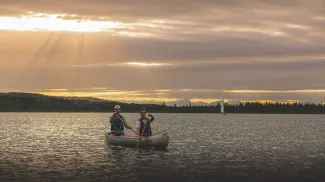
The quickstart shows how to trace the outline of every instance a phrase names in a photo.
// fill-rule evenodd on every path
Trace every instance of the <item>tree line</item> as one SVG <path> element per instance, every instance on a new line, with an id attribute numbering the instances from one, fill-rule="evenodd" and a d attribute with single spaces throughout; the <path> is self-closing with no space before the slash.
<path id="1" fill-rule="evenodd" d="M 156 113 L 160 112 L 161 113 L 220 113 L 221 104 L 205 106 L 192 106 L 189 102 L 189 105 L 177 106 L 176 104 L 172 106 L 168 106 L 164 103 L 160 104 L 148 104 L 126 103 L 111 101 L 93 101 L 81 98 L 58 97 L 52 96 L 47 96 L 39 94 L 19 93 L 12 92 L 10 93 L 0 93 L 0 112 L 112 112 L 114 106 L 117 104 L 121 105 L 123 112 L 139 112 L 139 108 L 146 107 L 149 112 Z M 304 104 L 300 103 L 275 103 L 245 102 L 247 103 L 231 104 L 225 103 L 225 113 L 275 113 L 292 114 L 325 114 L 325 105 L 322 103 L 308 103 Z"/>

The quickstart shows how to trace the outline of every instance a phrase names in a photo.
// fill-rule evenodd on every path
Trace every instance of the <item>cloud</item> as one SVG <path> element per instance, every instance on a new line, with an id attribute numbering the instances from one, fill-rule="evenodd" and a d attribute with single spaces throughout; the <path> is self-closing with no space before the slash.
<path id="1" fill-rule="evenodd" d="M 255 61 L 239 63 L 241 62 L 211 62 L 207 63 L 193 62 L 191 63 L 181 62 L 173 66 L 141 67 L 136 67 L 132 65 L 114 66 L 85 65 L 85 67 L 76 67 L 70 66 L 60 67 L 20 68 L 2 69 L 0 73 L 1 84 L 2 88 L 44 88 L 48 87 L 61 88 L 78 88 L 101 87 L 110 87 L 118 89 L 182 89 L 186 88 L 217 89 L 231 89 L 260 90 L 287 89 L 291 90 L 300 89 L 325 89 L 323 71 L 325 64 L 325 59 L 316 60 L 306 59 L 299 62 L 282 62 L 284 61 L 272 62 Z"/>
<path id="2" fill-rule="evenodd" d="M 188 88 L 194 89 L 247 90 L 284 90 L 325 89 L 323 73 L 325 42 L 324 32 L 325 26 L 324 3 L 320 0 L 311 1 L 299 0 L 276 1 L 266 0 L 261 1 L 217 0 L 142 1 L 124 0 L 125 1 L 101 0 L 40 1 L 32 0 L 3 1 L 0 8 L 0 17 L 15 17 L 44 13 L 44 17 L 56 14 L 60 14 L 57 18 L 62 22 L 76 22 L 86 20 L 93 22 L 99 21 L 103 24 L 116 21 L 120 26 L 98 33 L 46 32 L 22 32 L 0 31 L 0 63 L 2 67 L 0 74 L 0 88 L 7 88 L 33 90 L 42 90 L 46 88 L 65 88 L 69 89 L 99 87 L 107 87 L 117 90 L 129 89 L 133 90 L 146 89 L 150 90 L 161 89 L 174 90 Z M 297 93 L 226 93 L 233 99 L 243 98 L 248 100 L 285 98 L 293 100 L 323 98 L 318 92 L 313 98 L 312 93 L 307 94 Z M 220 97 L 205 91 L 199 92 L 175 92 L 165 97 L 180 99 L 199 98 L 211 99 Z M 144 63 L 146 67 L 124 64 L 128 62 Z M 74 28 L 79 24 L 70 24 Z"/>

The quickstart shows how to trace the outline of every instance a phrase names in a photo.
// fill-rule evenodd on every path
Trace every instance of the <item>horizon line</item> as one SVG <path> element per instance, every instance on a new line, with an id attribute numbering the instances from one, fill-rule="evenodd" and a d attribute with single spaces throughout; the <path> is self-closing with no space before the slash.
<path id="1" fill-rule="evenodd" d="M 24 94 L 36 94 L 45 96 L 50 97 L 71 98 L 83 98 L 84 100 L 88 100 L 87 98 L 97 99 L 100 100 L 110 102 L 118 102 L 128 104 L 132 103 L 137 104 L 152 104 L 157 105 L 166 104 L 166 103 L 170 105 L 179 104 L 177 101 L 184 101 L 184 99 L 180 99 L 175 101 L 163 102 L 165 101 L 159 102 L 147 102 L 143 101 L 127 100 L 122 101 L 120 100 L 111 100 L 97 97 L 93 96 L 71 96 L 53 95 L 49 95 L 36 92 L 16 92 L 18 91 L 2 92 L 0 90 L 0 93 L 7 94 L 11 93 Z M 293 100 L 262 100 L 264 99 L 258 100 L 237 99 L 224 99 L 226 100 L 224 102 L 228 105 L 243 103 L 253 103 L 270 104 L 274 104 L 278 103 L 285 104 L 324 104 L 325 102 L 323 101 L 313 101 Z M 222 102 L 222 99 L 211 102 L 210 103 L 201 101 L 194 102 L 190 100 L 195 100 L 195 98 L 193 99 L 187 99 L 190 101 L 186 104 L 181 104 L 181 106 L 183 106 L 200 103 L 203 107 L 202 103 L 204 103 L 204 105 L 214 105 L 218 103 Z"/>

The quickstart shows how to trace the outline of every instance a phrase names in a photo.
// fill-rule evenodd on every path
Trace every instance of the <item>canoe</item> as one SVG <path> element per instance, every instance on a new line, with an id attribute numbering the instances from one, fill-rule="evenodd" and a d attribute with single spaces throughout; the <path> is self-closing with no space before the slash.
<path id="1" fill-rule="evenodd" d="M 164 131 L 156 133 L 151 136 L 142 138 L 139 143 L 138 147 L 154 148 L 161 149 L 166 149 L 169 143 L 169 136 L 167 130 L 164 130 Z M 107 144 L 112 145 L 116 145 L 128 147 L 137 147 L 137 146 L 139 139 L 138 137 L 132 136 L 111 136 L 110 133 L 110 129 L 107 129 L 105 133 L 106 137 L 106 140 Z"/>

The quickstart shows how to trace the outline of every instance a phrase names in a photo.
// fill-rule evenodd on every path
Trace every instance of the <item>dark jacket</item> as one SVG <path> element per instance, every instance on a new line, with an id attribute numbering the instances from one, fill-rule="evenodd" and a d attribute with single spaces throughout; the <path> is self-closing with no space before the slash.
<path id="1" fill-rule="evenodd" d="M 117 115 L 120 117 L 118 117 L 115 115 L 114 115 L 110 118 L 111 128 L 111 132 L 114 133 L 121 134 L 119 133 L 124 133 L 124 122 L 126 122 L 125 118 L 120 114 Z"/>
<path id="2" fill-rule="evenodd" d="M 146 118 L 148 121 L 146 125 L 141 118 L 139 119 L 140 125 L 140 136 L 142 133 L 142 136 L 150 136 L 152 135 L 152 131 L 151 128 L 150 123 L 154 121 L 154 117 L 151 115 L 150 114 L 151 118 L 150 120 L 147 118 Z"/>

